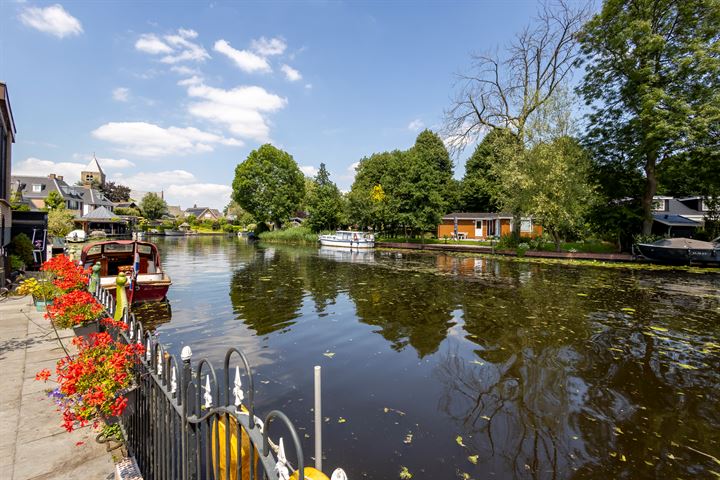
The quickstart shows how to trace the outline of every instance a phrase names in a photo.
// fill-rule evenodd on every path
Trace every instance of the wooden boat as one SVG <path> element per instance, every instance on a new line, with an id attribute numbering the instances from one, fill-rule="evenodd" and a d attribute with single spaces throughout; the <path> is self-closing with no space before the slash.
<path id="1" fill-rule="evenodd" d="M 693 239 L 680 237 L 682 238 L 675 238 L 664 239 L 651 243 L 639 243 L 634 245 L 633 249 L 640 256 L 648 260 L 656 262 L 676 265 L 696 263 L 700 264 L 720 266 L 720 237 L 711 242 L 700 241 Z"/>
<path id="2" fill-rule="evenodd" d="M 355 248 L 374 248 L 374 235 L 359 231 L 346 231 L 338 230 L 335 234 L 329 235 L 319 235 L 319 241 L 322 246 Z"/>
<path id="3" fill-rule="evenodd" d="M 162 270 L 158 249 L 153 243 L 133 240 L 115 240 L 91 243 L 83 248 L 81 254 L 81 262 L 84 268 L 91 268 L 96 262 L 100 262 L 100 282 L 102 287 L 108 290 L 114 295 L 116 288 L 115 280 L 120 272 L 125 272 L 130 279 L 128 283 L 128 300 L 134 303 L 150 301 L 160 301 L 164 299 L 171 284 L 170 277 Z"/>
<path id="4" fill-rule="evenodd" d="M 186 232 L 181 230 L 174 230 L 168 229 L 164 231 L 165 236 L 185 236 L 186 234 Z"/>

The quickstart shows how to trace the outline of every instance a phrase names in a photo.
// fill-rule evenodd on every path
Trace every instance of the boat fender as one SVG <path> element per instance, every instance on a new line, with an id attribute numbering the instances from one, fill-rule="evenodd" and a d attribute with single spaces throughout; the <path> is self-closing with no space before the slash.
<path id="1" fill-rule="evenodd" d="M 357 234 L 354 234 L 353 239 L 356 243 L 358 241 L 358 237 Z"/>

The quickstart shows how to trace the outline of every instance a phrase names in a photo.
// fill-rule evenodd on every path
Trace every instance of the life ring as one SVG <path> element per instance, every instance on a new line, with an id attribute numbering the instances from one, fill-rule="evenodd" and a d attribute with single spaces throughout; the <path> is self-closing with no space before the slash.
<path id="1" fill-rule="evenodd" d="M 238 447 L 237 434 L 238 423 L 234 416 L 229 415 L 231 432 L 230 439 L 230 463 L 226 457 L 226 435 L 225 431 L 226 427 L 226 420 L 223 414 L 218 421 L 216 418 L 212 427 L 212 438 L 218 438 L 219 448 L 219 452 L 216 452 L 215 440 L 211 442 L 212 446 L 212 457 L 213 465 L 218 468 L 220 480 L 237 480 Z M 243 427 L 240 427 L 241 432 L 240 453 L 242 474 L 243 479 L 250 479 L 250 451 L 253 451 L 254 470 L 256 479 L 260 479 L 260 473 L 258 469 L 258 452 L 251 443 L 249 438 Z M 215 458 L 219 458 L 219 465 L 215 465 Z M 242 405 L 241 409 L 245 414 L 246 410 Z"/>

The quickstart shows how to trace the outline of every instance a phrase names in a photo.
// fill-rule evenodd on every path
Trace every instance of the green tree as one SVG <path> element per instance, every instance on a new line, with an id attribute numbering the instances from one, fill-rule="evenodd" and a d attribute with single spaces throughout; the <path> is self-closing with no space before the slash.
<path id="1" fill-rule="evenodd" d="M 54 190 L 48 194 L 45 200 L 45 205 L 48 210 L 54 210 L 58 209 L 65 208 L 65 201 L 60 193 Z"/>
<path id="2" fill-rule="evenodd" d="M 642 169 L 645 179 L 643 191 L 640 196 L 643 209 L 643 234 L 650 234 L 652 225 L 652 202 L 657 190 L 657 168 L 668 159 L 699 158 L 716 148 L 720 119 L 720 3 L 716 0 L 689 0 L 680 2 L 673 0 L 605 0 L 601 11 L 588 22 L 581 36 L 582 47 L 586 62 L 584 81 L 580 90 L 592 109 L 587 142 L 593 149 L 593 154 L 606 161 L 622 158 L 633 168 Z"/>
<path id="3" fill-rule="evenodd" d="M 56 237 L 64 237 L 74 229 L 74 217 L 73 213 L 65 209 L 56 209 L 48 211 L 48 235 Z"/>
<path id="4" fill-rule="evenodd" d="M 291 155 L 269 144 L 265 144 L 248 155 L 247 159 L 236 167 L 233 183 L 233 198 L 240 206 L 251 214 L 258 221 L 273 221 L 278 229 L 283 222 L 294 213 L 304 198 L 304 177 Z"/>
<path id="5" fill-rule="evenodd" d="M 513 137 L 506 129 L 492 129 L 484 137 L 465 164 L 465 173 L 461 185 L 461 195 L 460 200 L 461 210 L 468 212 L 477 212 L 494 211 L 497 207 L 496 193 L 498 186 L 498 180 L 494 173 L 494 167 L 498 162 L 503 143 L 512 141 Z"/>
<path id="6" fill-rule="evenodd" d="M 330 180 L 328 172 L 324 163 L 320 163 L 320 168 L 314 179 L 307 195 L 307 204 L 309 216 L 307 222 L 313 232 L 336 229 L 341 223 L 344 212 L 344 204 L 342 195 L 335 183 Z"/>
<path id="7" fill-rule="evenodd" d="M 143 197 L 139 206 L 145 217 L 151 220 L 159 219 L 165 214 L 167 213 L 167 203 L 155 193 L 150 192 Z"/>
<path id="8" fill-rule="evenodd" d="M 140 216 L 141 214 L 140 210 L 130 207 L 117 207 L 114 209 L 114 213 L 118 215 L 135 216 Z"/>
<path id="9" fill-rule="evenodd" d="M 441 138 L 435 133 L 428 129 L 426 129 L 419 134 L 412 149 L 417 156 L 424 162 L 433 163 L 439 173 L 451 178 L 453 174 L 453 165 L 446 147 Z"/>
<path id="10" fill-rule="evenodd" d="M 125 202 L 129 201 L 131 189 L 129 187 L 110 181 L 104 183 L 106 184 L 98 186 L 99 189 L 109 201 L 116 203 L 121 202 Z"/>

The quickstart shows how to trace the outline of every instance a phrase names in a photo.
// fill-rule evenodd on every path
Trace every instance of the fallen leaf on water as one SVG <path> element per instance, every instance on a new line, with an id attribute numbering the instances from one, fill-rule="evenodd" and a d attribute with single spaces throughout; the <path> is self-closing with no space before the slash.
<path id="1" fill-rule="evenodd" d="M 616 427 L 614 427 L 615 432 L 620 433 L 618 434 L 623 434 L 624 432 L 620 429 L 622 428 Z"/>
<path id="2" fill-rule="evenodd" d="M 697 368 L 697 367 L 687 364 L 681 363 L 677 363 L 677 365 L 684 369 L 692 370 L 696 370 Z"/>
<path id="3" fill-rule="evenodd" d="M 623 455 L 625 454 L 621 455 L 620 460 L 624 462 L 628 461 L 627 460 L 625 455 Z"/>
<path id="4" fill-rule="evenodd" d="M 469 474 L 465 472 L 461 472 L 460 475 L 459 475 L 462 480 L 470 480 L 470 478 L 471 478 Z"/>
<path id="5" fill-rule="evenodd" d="M 404 442 L 406 444 L 410 444 L 412 441 L 413 435 L 412 433 L 408 433 L 405 437 Z"/>
<path id="6" fill-rule="evenodd" d="M 462 436 L 457 436 L 456 439 L 456 443 L 460 446 L 465 447 L 467 446 L 463 443 L 463 439 Z"/>
<path id="7" fill-rule="evenodd" d="M 620 310 L 623 311 L 627 313 L 634 313 L 637 311 L 633 308 L 629 307 L 620 308 L 622 309 Z"/>
<path id="8" fill-rule="evenodd" d="M 401 466 L 401 472 L 400 470 L 399 478 L 404 480 L 408 480 L 412 478 L 412 474 L 409 471 L 407 467 L 403 466 Z"/>
<path id="9" fill-rule="evenodd" d="M 345 423 L 347 420 L 342 417 L 339 417 L 338 422 L 339 423 Z"/>
<path id="10" fill-rule="evenodd" d="M 492 419 L 488 416 L 484 415 L 479 418 L 481 418 L 485 420 L 489 421 Z"/>
<path id="11" fill-rule="evenodd" d="M 664 327 L 650 326 L 650 328 L 656 331 L 663 332 L 668 332 L 668 329 Z"/>
<path id="12" fill-rule="evenodd" d="M 323 355 L 329 358 L 333 358 L 335 354 L 336 353 L 332 352 L 326 351 L 328 352 L 323 353 Z"/>
<path id="13" fill-rule="evenodd" d="M 476 465 L 478 461 L 478 455 L 471 455 L 473 456 L 468 456 L 468 460 L 473 464 Z"/>
<path id="14" fill-rule="evenodd" d="M 585 293 L 578 293 L 577 296 L 586 297 L 589 295 Z"/>
<path id="15" fill-rule="evenodd" d="M 476 360 L 471 361 L 470 363 L 478 365 L 482 365 L 481 366 L 485 364 L 486 363 Z"/>

